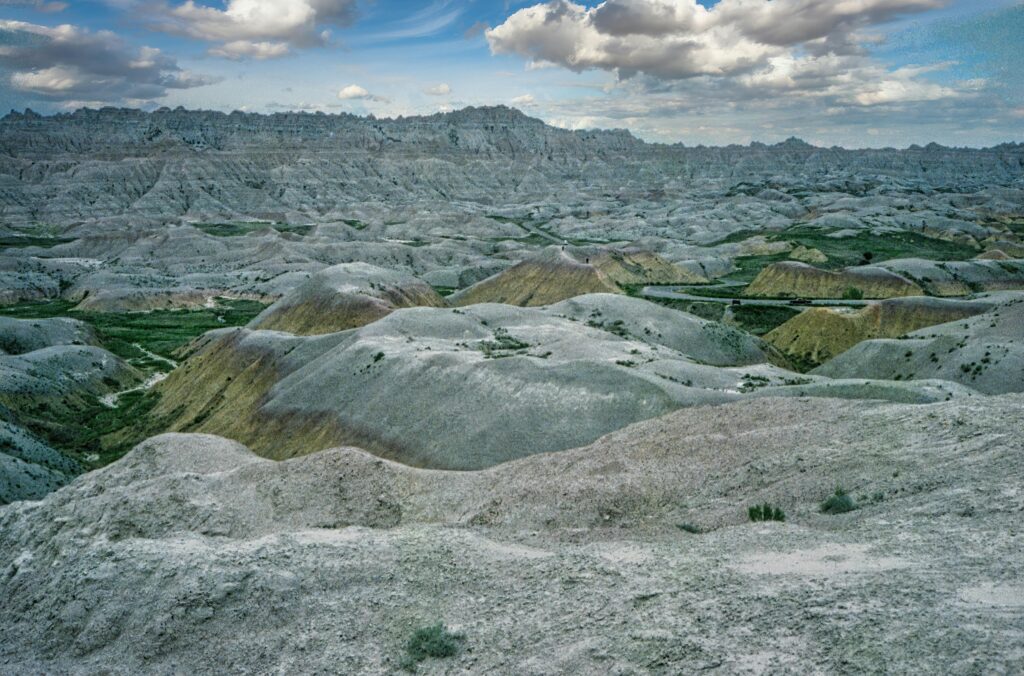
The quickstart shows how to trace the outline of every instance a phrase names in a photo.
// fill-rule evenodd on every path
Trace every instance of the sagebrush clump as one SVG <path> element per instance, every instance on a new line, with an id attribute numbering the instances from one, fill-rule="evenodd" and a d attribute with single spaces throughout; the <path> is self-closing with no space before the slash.
<path id="1" fill-rule="evenodd" d="M 856 510 L 858 506 L 853 498 L 840 486 L 836 488 L 835 493 L 824 500 L 821 504 L 820 508 L 821 512 L 828 514 L 840 514 Z"/>
<path id="2" fill-rule="evenodd" d="M 443 658 L 455 656 L 459 651 L 464 637 L 460 634 L 451 632 L 442 622 L 437 624 L 417 629 L 410 638 L 405 647 L 406 653 L 401 663 L 402 668 L 408 671 L 415 671 L 419 663 L 428 658 Z"/>
<path id="3" fill-rule="evenodd" d="M 763 521 L 777 521 L 784 522 L 786 519 L 785 513 L 780 507 L 774 506 L 767 502 L 761 505 L 755 505 L 748 508 L 748 514 L 750 521 L 758 522 Z"/>

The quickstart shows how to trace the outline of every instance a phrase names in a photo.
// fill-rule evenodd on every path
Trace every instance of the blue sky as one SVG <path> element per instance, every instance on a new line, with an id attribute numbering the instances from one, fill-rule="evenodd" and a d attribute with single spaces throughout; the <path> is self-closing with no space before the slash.
<path id="1" fill-rule="evenodd" d="M 553 124 L 570 128 L 626 128 L 651 141 L 716 144 L 778 141 L 793 134 L 819 144 L 857 147 L 939 142 L 951 145 L 986 145 L 1011 140 L 1024 141 L 1024 54 L 1024 3 L 1020 0 L 848 0 L 844 3 L 809 0 L 608 0 L 602 3 L 483 0 L 49 0 L 0 0 L 0 109 L 29 107 L 47 114 L 89 105 L 169 106 L 262 112 L 313 110 L 389 116 L 432 113 L 472 105 L 510 104 Z"/>

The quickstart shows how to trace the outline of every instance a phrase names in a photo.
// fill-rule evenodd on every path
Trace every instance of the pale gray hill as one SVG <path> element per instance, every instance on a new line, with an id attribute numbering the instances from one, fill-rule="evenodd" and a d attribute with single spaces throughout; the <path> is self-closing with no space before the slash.
<path id="1" fill-rule="evenodd" d="M 67 318 L 29 319 L 18 319 L 7 317 L 0 317 L 0 355 L 17 355 L 56 345 L 96 345 L 95 331 L 86 323 Z"/>
<path id="2" fill-rule="evenodd" d="M 14 420 L 27 426 L 36 425 L 60 430 L 62 420 L 71 419 L 94 407 L 98 398 L 109 393 L 125 389 L 141 380 L 141 373 L 119 358 L 101 347 L 78 345 L 56 345 L 17 355 L 0 355 L 0 404 L 13 414 Z"/>
<path id="3" fill-rule="evenodd" d="M 307 338 L 277 331 L 225 330 L 209 333 L 194 346 L 193 356 L 156 388 L 161 398 L 151 415 L 166 430 L 211 432 L 241 441 L 266 457 L 283 458 L 339 444 L 357 444 L 381 456 L 413 465 L 444 469 L 477 469 L 522 456 L 571 448 L 637 421 L 661 415 L 676 408 L 729 401 L 779 388 L 785 396 L 869 397 L 926 403 L 972 393 L 966 388 L 938 387 L 931 383 L 896 385 L 866 381 L 821 385 L 826 379 L 799 376 L 769 363 L 769 350 L 760 339 L 634 298 L 597 295 L 540 309 L 488 304 L 449 309 L 423 307 L 400 309 L 357 329 Z M 793 384 L 805 385 L 805 390 L 788 389 Z"/>
<path id="4" fill-rule="evenodd" d="M 457 656 L 421 663 L 423 673 L 678 673 L 691 671 L 829 673 L 1020 671 L 1019 619 L 1024 608 L 1024 572 L 1019 552 L 1021 396 L 1004 395 L 920 406 L 827 400 L 769 399 L 677 412 L 629 427 L 577 450 L 539 455 L 479 472 L 424 471 L 392 463 L 353 448 L 339 448 L 279 463 L 263 460 L 233 441 L 200 435 L 165 435 L 149 440 L 110 467 L 88 474 L 42 501 L 0 507 L 0 670 L 11 673 L 197 673 L 213 664 L 230 673 L 396 673 L 412 631 L 441 621 L 464 636 Z M 818 505 L 841 483 L 860 507 L 844 515 L 821 514 Z M 747 507 L 766 501 L 785 509 L 787 522 L 748 523 Z"/>
<path id="5" fill-rule="evenodd" d="M 398 308 L 420 306 L 443 307 L 446 302 L 433 288 L 413 276 L 363 263 L 349 263 L 330 267 L 315 274 L 266 309 L 249 323 L 249 328 L 277 330 L 303 335 L 332 333 L 365 325 L 377 320 Z"/>
<path id="6" fill-rule="evenodd" d="M 555 316 L 565 317 L 607 330 L 627 338 L 632 338 L 678 351 L 696 362 L 717 366 L 738 366 L 764 363 L 772 358 L 772 350 L 764 342 L 740 330 L 648 302 L 638 302 L 633 298 L 612 294 L 588 294 L 547 306 L 547 312 Z"/>
<path id="7" fill-rule="evenodd" d="M 981 392 L 991 394 L 1024 391 L 1024 298 L 1019 294 L 1007 294 L 989 296 L 990 301 L 1002 300 L 1000 304 L 987 312 L 972 317 L 914 331 L 897 340 L 871 340 L 860 343 L 811 373 L 831 378 L 866 378 L 896 380 L 942 379 L 959 383 Z"/>
<path id="8" fill-rule="evenodd" d="M 23 500 L 37 500 L 67 483 L 82 472 L 82 467 L 75 461 L 46 444 L 24 429 L 12 423 L 0 420 L 0 504 Z"/>
<path id="9" fill-rule="evenodd" d="M 911 278 L 931 294 L 941 296 L 965 295 L 970 293 L 1011 289 L 1019 289 L 1024 287 L 1024 261 L 1012 260 L 982 260 L 941 262 L 919 259 L 895 259 L 883 262 L 880 266 Z"/>

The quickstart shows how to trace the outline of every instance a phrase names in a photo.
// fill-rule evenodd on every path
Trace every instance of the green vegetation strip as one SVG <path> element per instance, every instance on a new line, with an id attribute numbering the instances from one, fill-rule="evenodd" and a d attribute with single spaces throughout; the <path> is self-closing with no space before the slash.
<path id="1" fill-rule="evenodd" d="M 194 227 L 208 234 L 219 237 L 231 237 L 242 236 L 272 228 L 280 233 L 293 233 L 304 237 L 313 229 L 313 225 L 300 225 L 274 224 L 262 222 L 231 222 L 229 223 L 193 223 Z"/>
<path id="2" fill-rule="evenodd" d="M 266 307 L 258 301 L 219 299 L 217 307 L 191 310 L 156 310 L 148 312 L 116 313 L 104 313 L 76 311 L 72 302 L 57 300 L 38 303 L 27 303 L 0 308 L 0 315 L 26 319 L 69 317 L 83 321 L 93 326 L 102 345 L 121 358 L 132 361 L 133 365 L 144 370 L 154 370 L 143 363 L 135 363 L 148 357 L 137 346 L 166 358 L 173 359 L 175 351 L 188 344 L 191 340 L 212 329 L 244 325 Z"/>
<path id="3" fill-rule="evenodd" d="M 34 247 L 51 248 L 55 246 L 73 241 L 72 239 L 67 238 L 43 236 L 0 236 L 0 249 L 11 248 L 19 248 Z"/>
<path id="4" fill-rule="evenodd" d="M 243 325 L 259 313 L 265 305 L 254 301 L 220 299 L 218 307 L 193 310 L 162 310 L 132 313 L 100 313 L 74 311 L 72 303 L 58 300 L 40 303 L 29 303 L 0 308 L 0 314 L 23 319 L 58 317 L 70 317 L 84 321 L 93 326 L 102 345 L 137 368 L 149 374 L 168 370 L 176 352 L 195 338 L 212 329 Z M 117 459 L 139 442 L 166 429 L 167 421 L 155 419 L 150 414 L 160 398 L 155 391 L 134 390 L 122 393 L 115 408 L 108 407 L 93 396 L 71 409 L 47 406 L 45 410 L 19 411 L 19 421 L 49 444 L 75 458 L 88 467 L 100 467 Z M 148 351 L 165 359 L 154 359 Z"/>

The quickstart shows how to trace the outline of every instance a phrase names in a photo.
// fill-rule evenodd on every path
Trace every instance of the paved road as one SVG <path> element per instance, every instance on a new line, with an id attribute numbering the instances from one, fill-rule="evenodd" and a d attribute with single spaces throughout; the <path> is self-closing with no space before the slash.
<path id="1" fill-rule="evenodd" d="M 641 291 L 641 296 L 703 302 L 719 302 L 729 304 L 733 301 L 735 297 L 712 297 L 700 295 L 693 295 L 685 292 L 686 287 L 646 286 Z M 810 304 L 816 306 L 835 306 L 858 307 L 864 306 L 874 301 L 868 300 L 849 300 L 828 299 L 824 300 L 811 300 Z M 792 306 L 788 300 L 743 298 L 738 300 L 744 305 L 790 307 L 798 308 L 807 306 Z"/>

